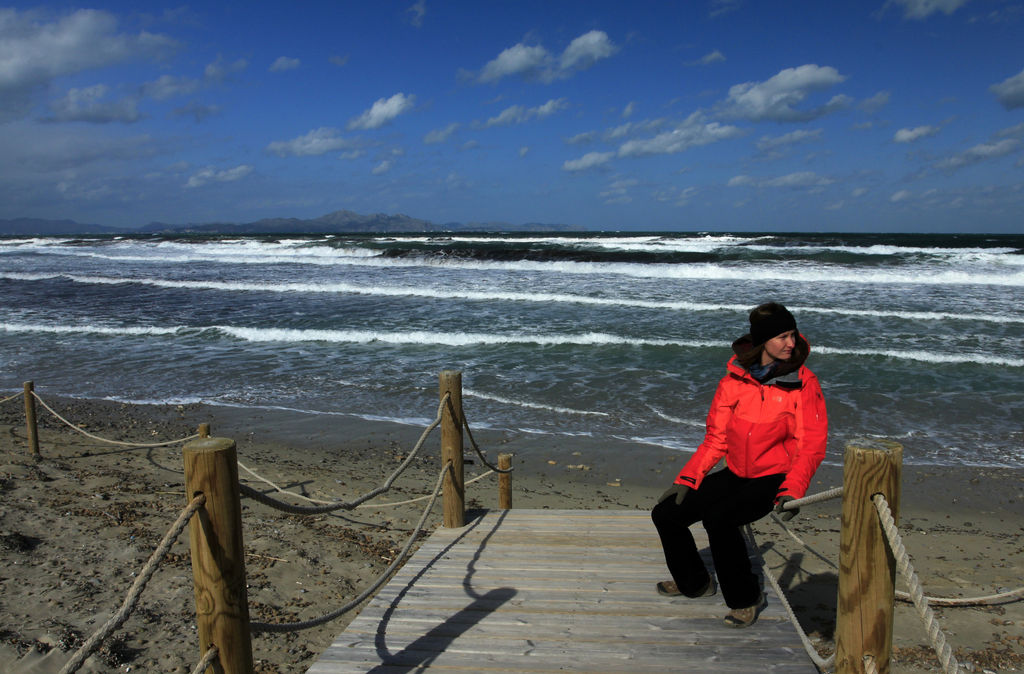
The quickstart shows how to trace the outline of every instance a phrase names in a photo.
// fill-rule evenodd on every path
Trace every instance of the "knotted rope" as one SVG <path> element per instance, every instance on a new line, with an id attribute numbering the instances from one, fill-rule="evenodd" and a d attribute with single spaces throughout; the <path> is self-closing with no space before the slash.
<path id="1" fill-rule="evenodd" d="M 200 494 L 184 509 L 148 560 L 131 587 L 119 611 L 113 616 L 82 645 L 60 671 L 60 674 L 70 674 L 77 671 L 88 657 L 110 634 L 121 626 L 134 610 L 145 587 L 169 551 L 172 545 L 188 524 L 193 514 L 207 502 L 205 495 Z"/>
<path id="2" fill-rule="evenodd" d="M 883 494 L 875 494 L 872 498 L 872 502 L 878 512 L 882 527 L 897 563 L 897 567 L 909 587 L 911 599 L 919 615 L 925 624 L 926 632 L 946 674 L 956 674 L 961 671 L 960 666 L 955 659 L 943 633 L 939 627 L 933 612 L 924 597 L 921 585 L 904 546 L 887 501 Z"/>

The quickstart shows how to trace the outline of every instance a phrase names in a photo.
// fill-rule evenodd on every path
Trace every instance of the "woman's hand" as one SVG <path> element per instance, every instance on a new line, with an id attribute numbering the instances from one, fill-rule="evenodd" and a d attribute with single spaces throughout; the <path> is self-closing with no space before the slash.
<path id="1" fill-rule="evenodd" d="M 679 484 L 673 484 L 670 488 L 663 493 L 658 500 L 658 504 L 674 496 L 676 505 L 680 505 L 687 494 L 690 490 L 690 486 Z"/>
<path id="2" fill-rule="evenodd" d="M 784 504 L 795 499 L 789 495 L 783 495 L 778 497 L 774 510 L 780 520 L 784 521 L 788 521 L 794 518 L 799 512 L 799 508 L 784 509 Z"/>

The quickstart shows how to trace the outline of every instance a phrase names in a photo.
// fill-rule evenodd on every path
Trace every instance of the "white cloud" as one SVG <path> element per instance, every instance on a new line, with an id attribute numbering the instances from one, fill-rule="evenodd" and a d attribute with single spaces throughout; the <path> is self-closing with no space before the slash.
<path id="1" fill-rule="evenodd" d="M 937 12 L 941 12 L 949 16 L 960 7 L 965 5 L 970 0 L 889 0 L 885 7 L 892 5 L 897 5 L 903 7 L 905 19 L 924 19 Z"/>
<path id="2" fill-rule="evenodd" d="M 941 161 L 936 164 L 936 168 L 953 170 L 1004 156 L 1016 150 L 1020 143 L 1017 139 L 1008 138 L 996 142 L 979 144 L 965 151 Z"/>
<path id="3" fill-rule="evenodd" d="M 1024 69 L 1021 72 L 997 84 L 990 86 L 989 90 L 993 92 L 1003 107 L 1009 110 L 1024 107 Z"/>
<path id="4" fill-rule="evenodd" d="M 820 67 L 811 63 L 794 68 L 784 69 L 766 81 L 757 83 L 751 82 L 735 85 L 730 88 L 725 107 L 725 114 L 753 121 L 799 122 L 813 120 L 835 111 L 849 106 L 851 99 L 843 95 L 833 97 L 826 105 L 808 110 L 799 110 L 794 107 L 804 101 L 811 92 L 825 89 L 843 82 L 846 78 L 830 66 Z"/>
<path id="5" fill-rule="evenodd" d="M 405 11 L 411 15 L 409 20 L 412 25 L 417 28 L 422 27 L 424 18 L 426 13 L 426 5 L 425 0 L 419 0 Z"/>
<path id="6" fill-rule="evenodd" d="M 592 152 L 586 154 L 578 159 L 565 161 L 562 166 L 563 170 L 573 172 L 581 171 L 603 165 L 612 159 L 616 154 L 612 152 Z"/>
<path id="7" fill-rule="evenodd" d="M 670 154 L 682 152 L 692 147 L 701 146 L 743 135 L 744 131 L 734 126 L 721 124 L 717 122 L 704 123 L 699 113 L 694 113 L 674 130 L 662 133 L 649 139 L 627 141 L 618 148 L 619 157 L 659 154 Z"/>
<path id="8" fill-rule="evenodd" d="M 212 167 L 208 166 L 191 176 L 185 186 L 189 188 L 193 188 L 200 187 L 215 182 L 233 182 L 242 179 L 248 175 L 253 171 L 253 167 L 248 165 L 240 165 L 234 168 L 218 171 Z"/>
<path id="9" fill-rule="evenodd" d="M 551 99 L 542 105 L 532 109 L 531 110 L 537 117 L 544 118 L 556 113 L 567 108 L 568 106 L 568 101 L 564 98 L 557 99 Z"/>
<path id="10" fill-rule="evenodd" d="M 329 62 L 339 67 L 343 67 L 348 64 L 349 59 L 348 55 L 343 56 L 333 55 L 329 58 Z"/>
<path id="11" fill-rule="evenodd" d="M 300 59 L 282 56 L 277 58 L 269 68 L 269 72 L 282 72 L 298 68 L 301 64 Z"/>
<path id="12" fill-rule="evenodd" d="M 248 66 L 248 62 L 244 59 L 238 59 L 228 64 L 222 56 L 218 56 L 217 60 L 207 65 L 204 70 L 204 75 L 207 81 L 211 83 L 221 83 L 230 79 L 232 75 L 244 71 Z"/>
<path id="13" fill-rule="evenodd" d="M 574 69 L 579 70 L 587 69 L 599 60 L 607 58 L 615 54 L 619 50 L 610 40 L 607 34 L 598 30 L 592 30 L 572 40 L 561 56 L 559 65 L 562 72 L 567 72 Z"/>
<path id="14" fill-rule="evenodd" d="M 752 185 L 752 186 L 772 188 L 790 188 L 797 189 L 820 188 L 834 183 L 833 179 L 810 172 L 797 172 L 777 177 L 757 179 L 746 175 L 735 176 L 728 181 L 727 185 L 731 187 Z"/>
<path id="15" fill-rule="evenodd" d="M 200 83 L 196 80 L 183 77 L 177 77 L 169 75 L 164 75 L 154 81 L 145 83 L 142 88 L 143 94 L 157 100 L 164 100 L 175 97 L 194 93 L 199 87 Z"/>
<path id="16" fill-rule="evenodd" d="M 690 62 L 691 65 L 708 65 L 719 62 L 725 61 L 726 59 L 722 52 L 716 49 L 700 58 L 695 61 Z"/>
<path id="17" fill-rule="evenodd" d="M 523 123 L 535 117 L 540 118 L 545 118 L 568 107 L 568 101 L 563 98 L 558 99 L 552 99 L 537 107 L 529 108 L 519 105 L 510 106 L 494 117 L 488 119 L 483 126 L 487 128 L 498 126 L 504 126 Z"/>
<path id="18" fill-rule="evenodd" d="M 889 103 L 891 95 L 889 91 L 880 91 L 870 98 L 864 100 L 859 103 L 858 106 L 861 110 L 870 114 L 877 112 L 882 108 Z"/>
<path id="19" fill-rule="evenodd" d="M 556 58 L 541 45 L 530 46 L 519 43 L 502 51 L 497 57 L 485 65 L 476 79 L 480 82 L 494 82 L 508 76 L 519 75 L 529 79 L 537 79 L 546 83 L 569 77 L 575 72 L 589 68 L 598 61 L 608 58 L 616 53 L 619 49 L 603 31 L 592 30 L 572 40 L 560 56 Z"/>
<path id="20" fill-rule="evenodd" d="M 998 137 L 1024 137 L 1024 122 L 1021 123 L 1001 130 L 995 135 Z"/>
<path id="21" fill-rule="evenodd" d="M 0 116 L 14 117 L 25 114 L 30 110 L 32 93 L 43 88 L 55 78 L 121 62 L 162 57 L 177 46 L 171 38 L 143 31 L 135 35 L 118 32 L 117 19 L 110 13 L 98 10 L 79 10 L 51 21 L 41 11 L 33 10 L 21 12 L 15 9 L 0 9 Z"/>
<path id="22" fill-rule="evenodd" d="M 798 130 L 779 136 L 774 137 L 764 136 L 758 141 L 757 146 L 760 151 L 765 152 L 771 151 L 783 147 L 820 139 L 822 134 L 822 129 L 817 129 L 813 130 Z"/>
<path id="23" fill-rule="evenodd" d="M 898 130 L 895 134 L 893 140 L 898 143 L 909 143 L 917 140 L 921 138 L 932 136 L 936 134 L 941 130 L 937 127 L 928 125 L 929 126 L 921 126 L 910 129 L 906 128 Z"/>
<path id="24" fill-rule="evenodd" d="M 373 103 L 370 109 L 366 110 L 358 117 L 350 121 L 347 127 L 349 130 L 358 129 L 368 130 L 378 128 L 389 122 L 398 116 L 412 109 L 415 101 L 415 95 L 408 96 L 400 92 L 387 99 L 382 98 Z"/>
<path id="25" fill-rule="evenodd" d="M 391 160 L 383 160 L 376 166 L 372 169 L 371 173 L 374 175 L 382 175 L 386 173 L 391 169 L 392 165 Z"/>
<path id="26" fill-rule="evenodd" d="M 496 58 L 485 65 L 479 77 L 479 81 L 484 82 L 496 81 L 506 76 L 518 74 L 529 75 L 543 68 L 550 58 L 547 50 L 539 46 L 527 46 L 520 43 L 504 50 Z"/>
<path id="27" fill-rule="evenodd" d="M 530 150 L 529 146 L 523 146 L 519 148 L 519 156 L 521 157 L 525 157 L 528 153 Z"/>
<path id="28" fill-rule="evenodd" d="M 623 110 L 621 114 L 622 118 L 629 118 L 634 113 L 635 109 L 635 102 L 631 102 L 626 105 Z"/>
<path id="29" fill-rule="evenodd" d="M 322 155 L 328 152 L 350 148 L 353 142 L 342 137 L 337 129 L 329 127 L 319 127 L 302 136 L 286 141 L 273 141 L 267 147 L 268 152 L 281 156 L 311 156 Z"/>
<path id="30" fill-rule="evenodd" d="M 906 190 L 899 190 L 890 196 L 890 202 L 897 203 L 909 199 L 912 195 L 910 191 Z"/>
<path id="31" fill-rule="evenodd" d="M 762 182 L 762 185 L 768 187 L 801 188 L 819 187 L 829 185 L 835 182 L 831 178 L 820 176 L 813 172 L 797 172 L 766 180 Z"/>
<path id="32" fill-rule="evenodd" d="M 604 198 L 606 204 L 624 204 L 631 203 L 634 199 L 628 194 L 629 189 L 640 183 L 635 179 L 623 179 L 614 181 L 598 194 Z"/>
<path id="33" fill-rule="evenodd" d="M 564 142 L 571 145 L 576 144 L 588 144 L 596 140 L 596 133 L 592 131 L 588 132 L 583 132 L 574 136 L 564 139 Z"/>
<path id="34" fill-rule="evenodd" d="M 429 132 L 424 136 L 423 142 L 426 144 L 435 144 L 442 143 L 448 140 L 460 127 L 460 123 L 452 123 L 442 129 L 436 129 Z"/>
<path id="35" fill-rule="evenodd" d="M 141 116 L 137 108 L 137 98 L 124 98 L 118 101 L 103 101 L 110 89 L 105 85 L 100 84 L 80 89 L 76 88 L 70 89 L 63 99 L 50 103 L 54 115 L 44 121 L 77 121 L 95 123 L 108 123 L 113 122 L 132 123 L 140 120 Z"/>

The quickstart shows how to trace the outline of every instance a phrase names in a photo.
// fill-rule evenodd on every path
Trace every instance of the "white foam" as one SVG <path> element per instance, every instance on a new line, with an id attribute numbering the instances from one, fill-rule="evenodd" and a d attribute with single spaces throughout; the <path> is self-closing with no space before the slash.
<path id="1" fill-rule="evenodd" d="M 590 416 L 600 416 L 605 417 L 610 416 L 608 413 L 547 405 L 520 400 L 515 400 L 491 394 L 488 394 L 470 389 L 464 388 L 463 392 L 465 396 L 470 396 L 519 407 L 541 410 L 563 414 L 568 414 Z"/>
<path id="2" fill-rule="evenodd" d="M 456 290 L 398 286 L 368 286 L 346 283 L 271 283 L 173 280 L 153 278 L 109 277 L 63 274 L 1 273 L 0 279 L 38 281 L 64 278 L 82 284 L 113 285 L 132 283 L 164 288 L 211 290 L 230 292 L 321 293 L 465 300 L 486 302 L 501 301 L 540 303 L 561 303 L 691 312 L 737 312 L 744 313 L 750 309 L 748 305 L 599 297 L 563 293 L 521 293 L 517 292 Z M 797 313 L 890 318 L 917 321 L 924 320 L 947 321 L 955 320 L 997 323 L 1024 323 L 1024 315 L 969 314 L 953 312 L 870 310 L 839 307 L 823 307 L 790 305 L 790 309 Z"/>

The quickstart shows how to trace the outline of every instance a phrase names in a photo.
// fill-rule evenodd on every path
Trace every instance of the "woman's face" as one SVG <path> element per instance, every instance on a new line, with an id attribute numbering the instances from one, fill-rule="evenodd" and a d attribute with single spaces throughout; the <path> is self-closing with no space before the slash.
<path id="1" fill-rule="evenodd" d="M 790 358 L 795 347 L 796 333 L 794 329 L 780 334 L 765 342 L 761 360 L 761 365 L 766 365 L 776 360 L 781 361 L 785 361 Z"/>

